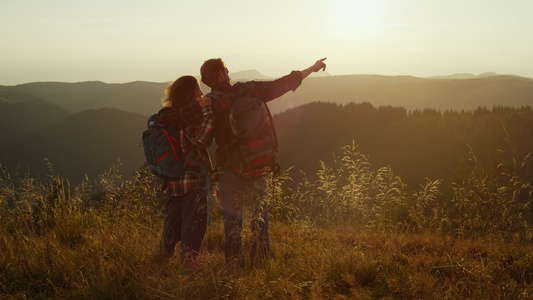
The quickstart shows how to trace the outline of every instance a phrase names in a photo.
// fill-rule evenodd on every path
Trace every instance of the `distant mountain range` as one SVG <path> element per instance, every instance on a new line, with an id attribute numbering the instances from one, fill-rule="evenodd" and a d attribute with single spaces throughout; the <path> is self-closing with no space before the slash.
<path id="1" fill-rule="evenodd" d="M 254 69 L 251 70 L 243 71 L 232 73 L 230 73 L 230 78 L 231 78 L 233 82 L 240 82 L 254 80 L 272 80 L 276 78 L 269 76 L 268 76 L 261 73 Z M 321 72 L 312 73 L 308 76 L 313 77 L 324 77 L 331 76 L 331 74 L 326 71 L 319 71 Z"/>
<path id="2" fill-rule="evenodd" d="M 49 159 L 58 172 L 74 181 L 79 181 L 86 175 L 94 177 L 110 167 L 119 157 L 123 165 L 122 174 L 127 178 L 144 163 L 140 141 L 141 133 L 145 129 L 147 116 L 161 109 L 161 98 L 168 83 L 155 83 L 138 81 L 124 84 L 108 84 L 101 82 L 66 83 L 56 82 L 31 83 L 14 86 L 0 86 L 0 164 L 12 170 L 19 166 L 44 175 L 48 170 L 44 158 Z M 422 110 L 429 107 L 438 110 L 474 110 L 479 107 L 491 108 L 495 106 L 520 107 L 533 105 L 533 80 L 528 78 L 493 74 L 479 75 L 472 78 L 455 79 L 465 75 L 456 75 L 451 78 L 420 78 L 405 76 L 353 75 L 317 77 L 307 78 L 299 88 L 269 103 L 271 110 L 275 114 L 313 102 L 326 102 L 339 104 L 368 102 L 375 107 L 384 106 L 403 107 L 409 110 Z M 234 78 L 266 80 L 272 79 L 254 70 L 230 74 Z M 314 146 L 311 142 L 307 151 L 316 152 L 313 159 L 329 145 Z M 297 119 L 306 110 L 291 110 L 290 116 Z M 282 160 L 287 164 L 302 158 L 282 156 Z M 290 136 L 290 128 L 285 128 L 282 137 Z M 328 135 L 335 135 L 335 128 L 329 128 Z M 306 133 L 311 140 L 316 134 Z"/>
<path id="3" fill-rule="evenodd" d="M 464 79 L 481 78 L 486 77 L 501 76 L 501 74 L 498 74 L 494 72 L 485 72 L 487 73 L 482 73 L 478 75 L 477 75 L 470 73 L 456 73 L 451 75 L 447 75 L 435 76 L 427 77 L 425 78 L 432 79 Z M 519 76 L 508 74 L 504 76 L 520 77 Z"/>
<path id="4" fill-rule="evenodd" d="M 11 87 L 2 87 L 8 89 L 36 97 L 67 109 L 73 112 L 79 112 L 89 109 L 99 109 L 105 107 L 115 108 L 120 110 L 138 113 L 144 115 L 148 115 L 158 111 L 161 107 L 161 100 L 163 96 L 163 92 L 169 83 L 160 83 L 144 82 L 140 81 L 122 84 L 111 84 L 96 81 L 92 82 L 67 83 L 57 82 L 40 82 L 24 84 Z"/>
<path id="5" fill-rule="evenodd" d="M 290 92 L 269 104 L 273 114 L 279 113 L 291 108 L 316 101 L 337 103 L 360 102 L 368 102 L 376 106 L 388 105 L 405 107 L 410 110 L 429 108 L 440 110 L 473 110 L 479 107 L 490 107 L 500 105 L 518 107 L 533 104 L 533 79 L 515 76 L 486 73 L 481 75 L 459 74 L 429 78 L 423 78 L 407 76 L 353 75 L 314 77 L 307 78 L 295 92 Z M 170 82 L 158 83 L 137 81 L 123 84 L 108 84 L 101 82 L 87 82 L 73 83 L 47 82 L 31 83 L 13 86 L 0 86 L 2 93 L 17 93 L 18 97 L 35 98 L 49 102 L 73 112 L 80 112 L 87 109 L 98 109 L 104 107 L 110 107 L 147 116 L 159 110 L 164 90 Z M 254 70 L 230 73 L 234 81 L 253 80 L 269 80 L 273 79 Z M 207 94 L 208 88 L 202 84 L 202 90 Z M 0 95 L 0 100 L 6 96 Z"/>
<path id="6" fill-rule="evenodd" d="M 234 82 L 240 81 L 261 80 L 271 80 L 275 78 L 263 74 L 258 71 L 254 69 L 250 70 L 242 71 L 231 73 L 230 72 L 230 77 Z"/>
<path id="7" fill-rule="evenodd" d="M 533 105 L 533 79 L 521 77 L 503 75 L 465 79 L 430 79 L 407 76 L 353 75 L 307 78 L 294 93 L 288 93 L 269 104 L 272 112 L 281 112 L 290 108 L 313 102 L 330 102 L 342 104 L 353 102 L 368 102 L 375 106 L 400 106 L 410 110 L 419 110 L 430 108 L 443 111 L 448 110 L 474 110 L 480 107 L 506 106 L 517 107 Z"/>

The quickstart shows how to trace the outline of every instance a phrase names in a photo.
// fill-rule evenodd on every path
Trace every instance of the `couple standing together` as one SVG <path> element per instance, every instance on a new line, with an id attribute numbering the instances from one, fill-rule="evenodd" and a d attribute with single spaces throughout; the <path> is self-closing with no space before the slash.
<path id="1" fill-rule="evenodd" d="M 208 211 L 206 187 L 213 176 L 213 169 L 207 148 L 211 145 L 214 138 L 218 148 L 216 152 L 216 163 L 218 172 L 219 196 L 224 222 L 225 246 L 225 257 L 227 265 L 244 266 L 244 257 L 242 241 L 243 206 L 246 202 L 251 212 L 251 259 L 266 258 L 270 252 L 270 244 L 268 228 L 268 203 L 272 177 L 272 171 L 269 166 L 264 169 L 263 175 L 253 178 L 235 170 L 240 168 L 235 165 L 234 154 L 229 149 L 233 140 L 227 119 L 227 110 L 215 105 L 210 97 L 203 96 L 197 79 L 192 76 L 184 76 L 179 78 L 165 90 L 164 108 L 158 112 L 158 122 L 165 124 L 179 126 L 179 144 L 184 153 L 191 152 L 192 157 L 206 167 L 208 175 L 204 176 L 190 173 L 185 173 L 176 180 L 163 182 L 163 190 L 169 196 L 166 206 L 166 213 L 160 249 L 165 256 L 174 256 L 176 243 L 181 240 L 181 257 L 186 266 L 196 269 L 200 267 L 197 257 L 207 226 Z M 206 60 L 201 67 L 201 81 L 223 98 L 236 98 L 246 95 L 252 95 L 265 103 L 281 96 L 290 90 L 294 91 L 309 74 L 325 69 L 324 58 L 319 60 L 307 69 L 296 71 L 273 81 L 254 81 L 231 84 L 229 72 L 222 58 Z"/>

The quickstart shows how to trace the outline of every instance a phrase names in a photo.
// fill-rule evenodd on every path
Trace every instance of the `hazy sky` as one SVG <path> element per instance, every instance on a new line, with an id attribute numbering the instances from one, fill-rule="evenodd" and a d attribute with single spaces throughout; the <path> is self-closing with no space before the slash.
<path id="1" fill-rule="evenodd" d="M 255 69 L 266 75 L 277 77 L 296 69 L 306 68 L 319 58 L 327 57 L 327 71 L 333 75 L 355 74 L 410 75 L 421 77 L 457 73 L 474 73 L 493 72 L 533 77 L 533 0 L 285 0 L 256 1 L 252 0 L 206 0 L 190 1 L 168 0 L 89 0 L 0 0 L 0 85 L 10 85 L 38 81 L 55 81 L 74 82 L 96 80 L 112 83 L 124 83 L 138 80 L 160 82 L 170 81 L 184 74 L 198 75 L 200 66 L 204 60 L 214 57 L 224 58 L 231 72 Z"/>

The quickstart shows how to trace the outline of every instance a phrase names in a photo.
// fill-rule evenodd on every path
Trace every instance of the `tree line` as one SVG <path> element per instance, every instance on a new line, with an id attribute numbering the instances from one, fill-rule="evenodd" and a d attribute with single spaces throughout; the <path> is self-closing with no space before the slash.
<path id="1" fill-rule="evenodd" d="M 274 117 L 280 143 L 279 160 L 283 168 L 294 167 L 291 175 L 298 176 L 298 169 L 313 177 L 320 161 L 331 163 L 334 159 L 334 152 L 343 146 L 355 142 L 362 154 L 368 156 L 370 162 L 377 166 L 389 166 L 409 185 L 415 187 L 424 183 L 426 178 L 435 179 L 451 179 L 474 154 L 479 163 L 487 163 L 502 150 L 513 156 L 508 159 L 519 161 L 527 157 L 533 148 L 533 112 L 530 106 L 518 108 L 496 106 L 491 109 L 481 107 L 473 111 L 439 111 L 434 109 L 414 110 L 409 111 L 402 107 L 383 106 L 375 107 L 368 102 L 341 105 L 332 103 L 313 103 L 287 111 Z M 529 163 L 517 170 L 530 182 L 533 178 L 533 168 Z"/>

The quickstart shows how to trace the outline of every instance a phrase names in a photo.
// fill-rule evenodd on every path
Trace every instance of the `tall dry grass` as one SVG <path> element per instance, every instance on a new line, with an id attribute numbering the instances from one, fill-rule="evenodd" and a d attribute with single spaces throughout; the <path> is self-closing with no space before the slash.
<path id="1" fill-rule="evenodd" d="M 497 151 L 490 165 L 476 163 L 475 154 L 453 180 L 429 180 L 417 189 L 410 189 L 389 167 L 375 168 L 354 144 L 343 147 L 333 166 L 322 165 L 317 172 L 317 180 L 303 179 L 294 191 L 284 187 L 289 177 L 286 172 L 275 178 L 270 206 L 271 221 L 272 258 L 260 265 L 248 263 L 239 271 L 226 269 L 224 258 L 224 240 L 221 217 L 215 205 L 213 209 L 213 225 L 208 228 L 200 256 L 206 267 L 199 271 L 188 270 L 176 259 L 163 259 L 155 255 L 163 222 L 162 201 L 158 180 L 145 170 L 138 171 L 132 180 L 123 181 L 118 174 L 119 162 L 97 178 L 73 186 L 52 171 L 46 178 L 34 178 L 24 172 L 11 174 L 3 170 L 0 179 L 0 299 L 15 299 L 317 299 L 527 299 L 533 297 L 533 246 L 531 242 L 531 186 L 520 177 L 520 168 L 529 161 L 513 159 L 505 152 Z M 250 227 L 243 230 L 245 244 L 250 240 Z"/>
<path id="2" fill-rule="evenodd" d="M 390 167 L 374 168 L 368 158 L 359 151 L 357 145 L 353 144 L 342 147 L 332 166 L 328 166 L 322 162 L 315 182 L 305 177 L 294 190 L 286 191 L 284 197 L 273 199 L 284 203 L 275 205 L 287 207 L 281 210 L 300 220 L 306 220 L 317 225 L 341 225 L 378 230 L 407 230 L 411 232 L 419 232 L 427 229 L 443 234 L 463 235 L 516 234 L 529 241 L 533 238 L 532 222 L 533 218 L 532 204 L 533 198 L 531 183 L 520 175 L 523 169 L 530 163 L 528 155 L 520 159 L 513 157 L 512 153 L 501 150 L 493 151 L 492 160 L 483 165 L 477 161 L 473 151 L 455 177 L 447 180 L 439 179 L 426 179 L 426 183 L 414 189 L 405 185 L 399 176 L 395 175 Z"/>

